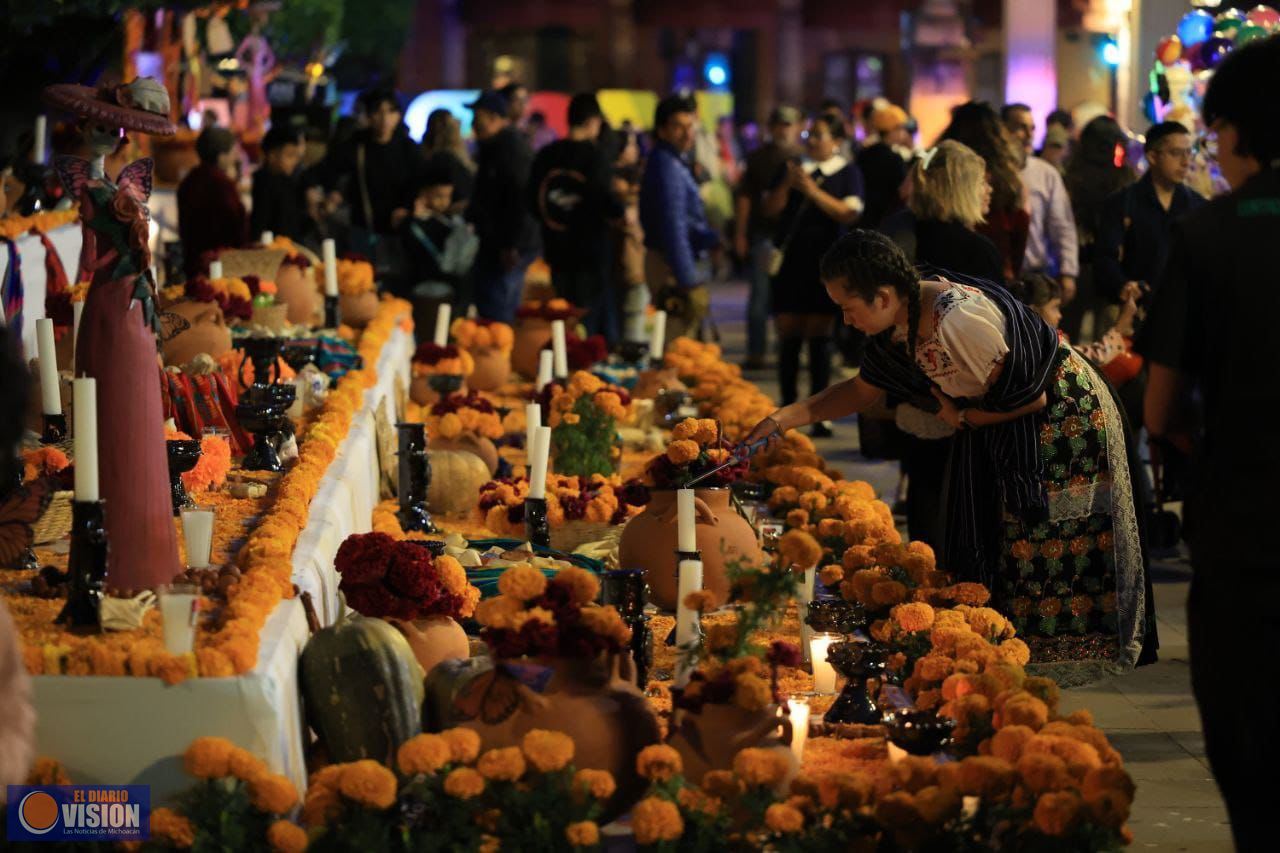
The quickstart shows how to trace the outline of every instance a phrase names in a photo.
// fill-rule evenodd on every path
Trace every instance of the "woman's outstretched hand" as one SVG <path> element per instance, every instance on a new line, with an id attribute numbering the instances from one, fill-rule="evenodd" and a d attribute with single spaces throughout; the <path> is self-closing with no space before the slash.
<path id="1" fill-rule="evenodd" d="M 783 429 L 780 422 L 775 416 L 776 412 L 772 415 L 768 416 L 759 422 L 751 431 L 745 440 L 745 443 L 753 443 L 763 439 L 767 439 L 766 448 L 781 439 Z"/>

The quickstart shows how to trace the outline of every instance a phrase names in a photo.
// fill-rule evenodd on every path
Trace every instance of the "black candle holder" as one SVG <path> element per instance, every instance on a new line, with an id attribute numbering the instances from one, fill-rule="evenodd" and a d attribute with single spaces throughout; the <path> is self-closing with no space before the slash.
<path id="1" fill-rule="evenodd" d="M 438 533 L 428 510 L 427 498 L 431 477 L 431 472 L 426 431 L 424 423 L 398 423 L 397 427 L 398 435 L 398 489 L 399 509 L 397 517 L 404 532 Z"/>
<path id="2" fill-rule="evenodd" d="M 837 598 L 816 598 L 808 604 L 805 623 L 816 632 L 845 635 L 851 635 L 866 625 L 866 617 L 861 604 Z"/>
<path id="3" fill-rule="evenodd" d="M 324 327 L 328 329 L 336 329 L 340 325 L 341 317 L 339 303 L 339 297 L 335 295 L 326 295 L 324 298 Z"/>
<path id="4" fill-rule="evenodd" d="M 442 397 L 445 397 L 460 390 L 464 381 L 464 377 L 460 374 L 433 374 L 428 377 L 428 384 L 430 388 Z"/>
<path id="5" fill-rule="evenodd" d="M 295 372 L 299 372 L 308 364 L 314 362 L 319 353 L 319 343 L 306 344 L 290 342 L 284 345 L 281 352 L 281 356 L 285 361 Z"/>
<path id="6" fill-rule="evenodd" d="M 648 341 L 640 341 L 624 340 L 618 344 L 616 350 L 617 354 L 625 363 L 643 366 L 648 362 L 649 345 Z"/>
<path id="7" fill-rule="evenodd" d="M 245 470 L 281 471 L 283 466 L 279 454 L 279 444 L 288 420 L 286 404 L 267 401 L 259 402 L 250 401 L 238 404 L 235 411 L 239 424 L 254 435 L 253 447 L 241 462 Z"/>
<path id="8" fill-rule="evenodd" d="M 181 475 L 191 470 L 197 463 L 201 454 L 201 445 L 199 441 L 178 439 L 166 441 L 168 467 L 174 516 L 179 516 L 182 508 L 190 506 L 194 503 L 188 494 L 182 481 Z"/>
<path id="9" fill-rule="evenodd" d="M 238 368 L 237 379 L 248 400 L 256 402 L 267 402 L 269 392 L 263 389 L 276 383 L 280 376 L 278 360 L 284 346 L 284 339 L 276 336 L 251 336 L 238 339 L 235 343 L 236 347 L 244 351 L 245 357 Z M 251 363 L 253 368 L 253 384 L 249 383 L 244 375 L 246 362 Z"/>
<path id="10" fill-rule="evenodd" d="M 602 578 L 601 591 L 602 604 L 613 605 L 632 632 L 630 645 L 635 667 L 637 684 L 642 690 L 646 687 L 653 660 L 653 633 L 650 624 L 650 616 L 644 612 L 648 599 L 648 590 L 643 569 L 620 569 L 605 572 Z"/>
<path id="11" fill-rule="evenodd" d="M 55 414 L 44 413 L 42 417 L 42 428 L 41 443 L 47 445 L 57 444 L 65 440 L 67 436 L 67 421 L 65 413 Z"/>
<path id="12" fill-rule="evenodd" d="M 525 528 L 526 538 L 533 546 L 550 547 L 550 528 L 547 516 L 547 502 L 545 498 L 534 498 L 526 497 L 524 504 Z"/>
<path id="13" fill-rule="evenodd" d="M 845 641 L 831 644 L 828 649 L 827 659 L 846 679 L 845 685 L 834 703 L 824 716 L 824 720 L 829 723 L 850 723 L 873 725 L 881 722 L 881 712 L 867 690 L 868 678 L 877 677 L 884 672 L 889 651 L 886 645 L 874 642 Z"/>
<path id="14" fill-rule="evenodd" d="M 884 714 L 883 722 L 888 732 L 890 742 L 912 755 L 919 756 L 928 756 L 940 751 L 950 743 L 955 724 L 954 720 L 938 715 L 934 710 L 898 709 Z"/>
<path id="15" fill-rule="evenodd" d="M 97 627 L 99 623 L 99 603 L 104 593 L 109 545 L 105 527 L 105 501 L 73 501 L 70 547 L 68 563 L 68 601 L 55 621 L 69 627 Z"/>

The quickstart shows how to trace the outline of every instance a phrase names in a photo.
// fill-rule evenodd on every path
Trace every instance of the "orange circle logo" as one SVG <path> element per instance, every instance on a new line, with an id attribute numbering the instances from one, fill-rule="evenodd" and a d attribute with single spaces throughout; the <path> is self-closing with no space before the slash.
<path id="1" fill-rule="evenodd" d="M 42 791 L 34 791 L 27 794 L 21 801 L 19 805 L 19 820 L 23 828 L 28 832 L 35 834 L 44 834 L 53 829 L 57 822 L 59 811 L 58 804 L 50 794 Z"/>

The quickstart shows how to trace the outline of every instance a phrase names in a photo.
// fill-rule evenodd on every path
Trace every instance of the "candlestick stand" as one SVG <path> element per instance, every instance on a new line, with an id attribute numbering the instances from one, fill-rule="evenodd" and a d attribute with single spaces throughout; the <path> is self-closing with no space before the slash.
<path id="1" fill-rule="evenodd" d="M 541 547 L 550 547 L 550 529 L 547 514 L 547 502 L 545 498 L 540 499 L 527 497 L 524 504 L 525 510 L 525 531 L 527 540 L 533 545 Z"/>
<path id="2" fill-rule="evenodd" d="M 65 413 L 60 414 L 42 414 L 42 428 L 41 443 L 47 445 L 56 444 L 65 440 L 67 436 L 67 421 Z"/>
<path id="3" fill-rule="evenodd" d="M 105 501 L 73 501 L 70 550 L 68 564 L 69 585 L 67 601 L 56 621 L 70 627 L 97 627 L 99 623 L 99 604 L 104 591 L 109 545 L 105 527 Z"/>
<path id="4" fill-rule="evenodd" d="M 653 658 L 653 636 L 649 615 L 644 612 L 648 596 L 643 569 L 619 569 L 605 572 L 602 581 L 601 599 L 603 604 L 615 606 L 624 622 L 632 631 L 630 645 L 635 667 L 637 686 L 642 689 L 646 687 Z"/>
<path id="5" fill-rule="evenodd" d="M 438 533 L 428 509 L 427 498 L 431 477 L 427 437 L 424 423 L 401 423 L 397 425 L 398 435 L 398 495 L 400 507 L 397 517 L 404 532 L 416 531 L 424 533 Z"/>
<path id="6" fill-rule="evenodd" d="M 324 327 L 330 329 L 336 329 L 339 325 L 341 320 L 338 296 L 332 296 L 326 295 L 324 298 Z"/>

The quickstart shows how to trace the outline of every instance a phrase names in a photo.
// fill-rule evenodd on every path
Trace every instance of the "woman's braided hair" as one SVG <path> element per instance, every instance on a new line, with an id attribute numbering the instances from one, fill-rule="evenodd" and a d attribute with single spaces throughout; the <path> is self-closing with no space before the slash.
<path id="1" fill-rule="evenodd" d="M 820 277 L 825 281 L 843 280 L 845 291 L 860 296 L 864 301 L 871 302 L 880 287 L 891 287 L 908 305 L 907 348 L 914 361 L 921 312 L 919 275 L 900 248 L 887 236 L 879 232 L 865 229 L 854 229 L 843 236 L 825 253 L 820 262 Z"/>

